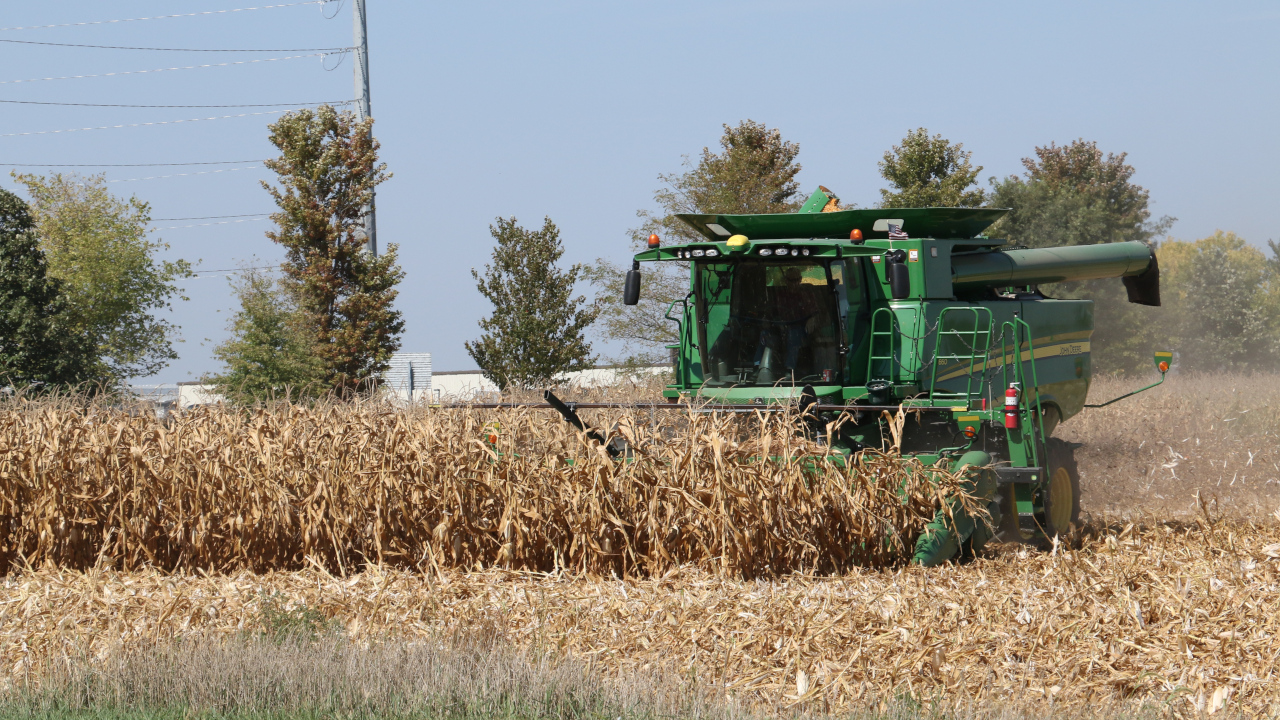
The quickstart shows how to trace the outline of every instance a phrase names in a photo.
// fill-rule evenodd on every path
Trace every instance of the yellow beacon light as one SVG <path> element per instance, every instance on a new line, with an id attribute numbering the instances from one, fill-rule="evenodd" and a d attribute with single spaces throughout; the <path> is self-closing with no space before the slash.
<path id="1" fill-rule="evenodd" d="M 727 247 L 735 249 L 740 249 L 744 247 L 748 244 L 748 239 L 745 235 L 737 234 L 728 238 L 727 243 Z"/>

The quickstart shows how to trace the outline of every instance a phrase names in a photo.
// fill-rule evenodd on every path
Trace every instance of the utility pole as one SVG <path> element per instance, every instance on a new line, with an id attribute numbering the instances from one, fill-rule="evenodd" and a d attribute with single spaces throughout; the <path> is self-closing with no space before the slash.
<path id="1" fill-rule="evenodd" d="M 363 120 L 371 117 L 367 30 L 365 0 L 354 0 L 353 6 L 354 20 L 354 83 L 357 100 L 359 119 Z M 376 257 L 377 253 L 375 204 L 372 197 L 369 206 L 365 208 L 364 227 L 366 238 L 366 251 Z"/>

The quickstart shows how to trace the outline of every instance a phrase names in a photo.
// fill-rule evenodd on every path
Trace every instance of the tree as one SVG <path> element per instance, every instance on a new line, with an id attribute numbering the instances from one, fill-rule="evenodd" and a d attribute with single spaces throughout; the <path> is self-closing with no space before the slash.
<path id="1" fill-rule="evenodd" d="M 1261 252 L 1233 233 L 1218 231 L 1212 236 L 1193 242 L 1170 240 L 1161 245 L 1162 279 L 1165 286 L 1162 296 L 1168 308 L 1160 328 L 1170 346 L 1179 350 L 1179 367 L 1184 370 L 1209 372 L 1267 370 L 1274 369 L 1274 354 L 1280 345 L 1280 329 L 1276 323 L 1277 300 L 1280 296 L 1280 275 Z"/>
<path id="2" fill-rule="evenodd" d="M 291 286 L 278 279 L 253 269 L 243 272 L 232 285 L 241 306 L 230 323 L 231 337 L 216 347 L 213 354 L 226 367 L 223 373 L 208 377 L 204 381 L 216 386 L 219 393 L 235 404 L 245 405 L 277 399 L 293 402 L 305 398 L 318 396 L 328 389 L 323 361 L 315 346 L 316 338 L 291 291 Z"/>
<path id="3" fill-rule="evenodd" d="M 364 251 L 363 217 L 372 200 L 375 187 L 391 177 L 378 161 L 379 144 L 372 136 L 372 119 L 357 121 L 352 113 L 339 113 L 328 105 L 287 114 L 271 126 L 270 140 L 282 154 L 264 164 L 278 175 L 278 188 L 262 183 L 281 210 L 271 216 L 278 228 L 266 236 L 287 249 L 283 269 L 289 293 L 315 334 L 314 346 L 322 361 L 326 387 L 341 395 L 367 390 L 386 369 L 392 353 L 399 348 L 403 322 L 401 314 L 392 307 L 403 272 L 396 263 L 398 245 L 390 244 L 378 258 Z"/>
<path id="4" fill-rule="evenodd" d="M 150 207 L 135 196 L 123 201 L 109 193 L 103 175 L 85 177 L 56 174 L 50 177 L 34 175 L 15 175 L 31 195 L 31 212 L 51 276 L 59 280 L 68 305 L 68 331 L 91 339 L 100 367 L 95 374 L 117 382 L 127 378 L 154 374 L 178 356 L 172 347 L 180 328 L 156 316 L 155 311 L 171 309 L 172 298 L 183 299 L 175 281 L 191 276 L 190 264 L 183 260 L 159 261 L 156 254 L 170 248 L 165 242 L 149 239 Z"/>
<path id="5" fill-rule="evenodd" d="M 567 272 L 559 270 L 557 263 L 563 254 L 558 227 L 547 217 L 541 230 L 531 231 L 522 228 L 514 218 L 498 218 L 490 231 L 497 244 L 493 252 L 493 264 L 486 264 L 483 275 L 472 269 L 478 289 L 494 307 L 493 315 L 480 321 L 483 334 L 477 341 L 465 343 L 466 349 L 486 376 L 504 390 L 511 387 L 532 388 L 553 382 L 565 373 L 590 368 L 594 362 L 584 330 L 596 319 L 597 311 L 586 304 L 585 296 L 573 297 L 573 289 L 583 270 L 582 265 L 573 265 Z"/>
<path id="6" fill-rule="evenodd" d="M 797 181 L 799 145 L 783 139 L 780 131 L 748 119 L 733 127 L 724 124 L 719 153 L 704 147 L 696 164 L 686 156 L 684 173 L 659 175 L 662 186 L 653 194 L 660 211 L 639 210 L 641 225 L 629 232 L 632 252 L 644 250 L 647 237 L 655 232 L 667 243 L 684 243 L 702 238 L 694 230 L 674 216 L 679 213 L 773 213 L 794 212 L 802 205 Z M 633 361 L 656 362 L 666 358 L 664 346 L 677 342 L 674 324 L 664 318 L 669 304 L 685 297 L 689 288 L 688 263 L 665 262 L 651 264 L 645 268 L 640 304 L 628 307 L 621 302 L 625 266 L 603 258 L 586 271 L 586 276 L 597 289 L 596 303 L 600 313 L 603 337 L 621 341 Z"/>
<path id="7" fill-rule="evenodd" d="M 60 283 L 47 275 L 47 264 L 34 230 L 35 224 L 25 203 L 14 194 L 0 188 L 0 386 L 39 387 L 74 385 L 93 380 L 95 361 L 93 344 L 83 335 L 70 328 L 69 302 L 60 292 Z"/>
<path id="8" fill-rule="evenodd" d="M 908 133 L 901 143 L 887 151 L 879 165 L 881 175 L 890 183 L 893 189 L 881 189 L 880 207 L 979 207 L 985 202 L 985 192 L 979 188 L 972 189 L 983 166 L 971 167 L 971 153 L 963 151 L 962 143 L 953 144 L 939 135 L 929 136 L 927 129 L 922 127 Z"/>
<path id="9" fill-rule="evenodd" d="M 1149 191 L 1131 181 L 1135 169 L 1126 162 L 1126 154 L 1104 154 L 1094 142 L 1079 139 L 1066 146 L 1052 145 L 1035 148 L 1035 158 L 1024 158 L 1025 177 L 1010 176 L 1002 180 L 992 179 L 991 206 L 1012 208 L 1010 212 L 987 232 L 994 237 L 1004 236 L 1016 244 L 1038 247 L 1130 241 L 1151 242 L 1172 224 L 1173 218 L 1151 219 Z M 1146 371 L 1153 347 L 1168 345 L 1159 321 L 1167 310 L 1129 304 L 1121 283 L 1113 279 L 1055 284 L 1050 291 L 1057 297 L 1094 299 L 1093 367 L 1106 372 Z"/>

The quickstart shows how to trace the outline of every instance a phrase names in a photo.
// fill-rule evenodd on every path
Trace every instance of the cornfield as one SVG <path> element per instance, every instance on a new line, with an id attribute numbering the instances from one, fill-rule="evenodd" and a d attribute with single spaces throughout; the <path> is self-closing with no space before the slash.
<path id="1" fill-rule="evenodd" d="M 620 412 L 611 417 L 635 453 L 621 463 L 547 411 L 395 410 L 379 404 L 283 405 L 249 411 L 212 407 L 181 413 L 163 423 L 149 413 L 97 404 L 16 402 L 0 409 L 0 567 L 37 566 L 47 562 L 62 566 L 263 572 L 317 566 L 344 574 L 372 565 L 425 569 L 492 567 L 624 576 L 660 574 L 690 564 L 745 578 L 801 570 L 836 572 L 856 564 L 883 565 L 909 558 L 917 538 L 949 496 L 972 504 L 961 478 L 887 453 L 866 452 L 860 462 L 847 463 L 796 436 L 792 417 Z"/>
<path id="2" fill-rule="evenodd" d="M 264 602 L 321 612 L 358 644 L 429 641 L 458 630 L 491 628 L 515 647 L 583 659 L 608 678 L 643 672 L 691 680 L 776 715 L 789 708 L 820 713 L 864 708 L 891 697 L 939 698 L 956 705 L 1078 708 L 1106 716 L 1105 707 L 1145 704 L 1159 717 L 1192 717 L 1222 707 L 1251 718 L 1280 716 L 1280 580 L 1280 518 L 1248 524 L 1202 516 L 1197 522 L 1102 525 L 1087 529 L 1077 549 L 1061 546 L 1042 553 L 1012 545 L 967 565 L 852 570 L 837 577 L 795 573 L 779 578 L 742 580 L 688 566 L 650 577 L 616 579 L 500 570 L 420 572 L 382 567 L 341 578 L 316 567 L 284 573 L 183 574 L 52 568 L 14 572 L 0 584 L 0 665 L 14 682 L 37 678 L 69 656 L 103 660 L 162 639 L 229 639 L 256 631 Z"/>

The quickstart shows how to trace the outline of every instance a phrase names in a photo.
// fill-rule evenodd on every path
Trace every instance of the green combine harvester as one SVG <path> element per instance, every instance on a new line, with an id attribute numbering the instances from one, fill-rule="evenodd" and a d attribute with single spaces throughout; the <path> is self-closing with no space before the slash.
<path id="1" fill-rule="evenodd" d="M 952 468 L 975 467 L 974 488 L 987 500 L 999 540 L 1024 541 L 1067 534 L 1080 512 L 1079 478 L 1070 443 L 1051 437 L 1056 427 L 1087 407 L 1091 373 L 1092 301 L 1051 299 L 1038 288 L 1054 282 L 1122 277 L 1130 302 L 1159 306 L 1159 269 L 1152 247 L 1136 242 L 1035 249 L 1014 248 L 982 234 L 1006 209 L 924 208 L 839 210 L 833 196 L 821 187 L 796 214 L 678 216 L 706 239 L 664 247 L 655 235 L 627 273 L 624 303 L 639 302 L 642 262 L 688 262 L 692 276 L 688 296 L 670 306 L 667 317 L 679 324 L 674 380 L 663 393 L 669 403 L 683 400 L 733 407 L 799 405 L 819 435 L 843 416 L 826 442 L 844 454 L 883 446 L 888 434 L 884 411 L 910 410 L 900 450 L 931 466 L 943 460 Z M 931 566 L 980 547 L 994 537 L 990 527 L 960 513 L 953 524 L 942 523 L 919 544 L 914 561 Z M 1161 381 L 1116 400 L 1160 384 L 1171 363 L 1171 353 L 1154 354 Z M 547 398 L 573 423 L 578 417 L 549 393 Z"/>

